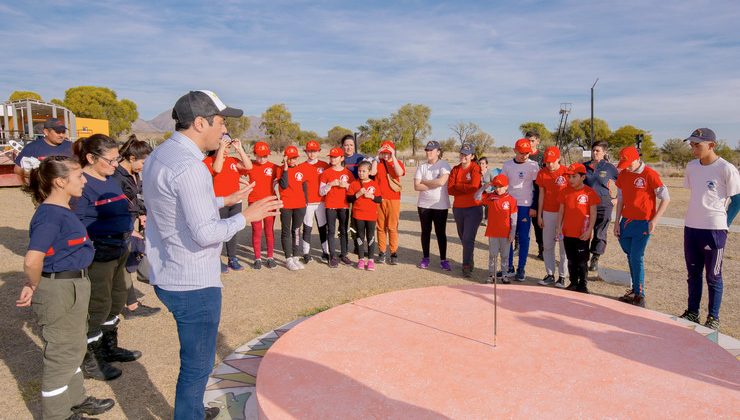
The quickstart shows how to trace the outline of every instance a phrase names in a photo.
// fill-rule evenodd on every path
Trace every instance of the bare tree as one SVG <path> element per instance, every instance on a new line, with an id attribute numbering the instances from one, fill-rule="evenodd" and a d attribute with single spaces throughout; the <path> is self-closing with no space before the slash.
<path id="1" fill-rule="evenodd" d="M 449 127 L 454 132 L 455 136 L 460 143 L 461 144 L 470 142 L 472 136 L 480 131 L 480 128 L 476 123 L 470 122 L 459 121 Z"/>

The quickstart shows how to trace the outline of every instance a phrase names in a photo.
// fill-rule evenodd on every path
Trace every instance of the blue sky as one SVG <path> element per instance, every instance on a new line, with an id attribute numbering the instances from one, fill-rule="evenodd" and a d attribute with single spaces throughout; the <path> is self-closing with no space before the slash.
<path id="1" fill-rule="evenodd" d="M 422 103 L 432 107 L 433 138 L 443 139 L 451 135 L 449 126 L 458 120 L 473 121 L 495 137 L 497 145 L 510 144 L 519 137 L 518 126 L 523 121 L 540 121 L 555 129 L 560 102 L 572 102 L 572 118 L 588 118 L 590 88 L 596 78 L 596 116 L 607 120 L 612 130 L 629 123 L 652 132 L 658 143 L 669 137 L 686 137 L 694 128 L 709 126 L 734 146 L 740 138 L 740 7 L 737 1 L 532 1 L 484 2 L 384 1 L 371 2 L 323 1 L 120 2 L 98 1 L 13 2 L 0 0 L 0 37 L 3 41 L 0 70 L 0 97 L 5 98 L 14 90 L 34 90 L 47 99 L 63 97 L 66 88 L 82 85 L 107 86 L 138 104 L 140 116 L 146 120 L 171 107 L 179 96 L 191 89 L 213 89 L 227 104 L 243 108 L 248 115 L 259 115 L 271 104 L 284 102 L 302 127 L 323 134 L 336 124 L 354 129 L 369 118 L 385 117 L 406 103 Z"/>

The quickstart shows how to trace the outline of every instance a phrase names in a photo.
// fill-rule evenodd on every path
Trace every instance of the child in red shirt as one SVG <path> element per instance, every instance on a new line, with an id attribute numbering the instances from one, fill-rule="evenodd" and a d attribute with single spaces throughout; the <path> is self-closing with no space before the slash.
<path id="1" fill-rule="evenodd" d="M 275 190 L 278 166 L 268 160 L 271 152 L 267 143 L 261 141 L 254 144 L 254 151 L 255 159 L 252 163 L 252 168 L 247 173 L 250 181 L 255 183 L 254 188 L 249 195 L 248 202 L 250 205 L 258 200 L 272 195 L 276 195 Z M 274 251 L 274 234 L 273 229 L 275 216 L 270 216 L 259 221 L 251 223 L 252 233 L 252 241 L 255 258 L 253 268 L 257 270 L 262 269 L 261 250 L 261 242 L 263 230 L 264 230 L 267 252 L 267 258 L 265 265 L 269 268 L 275 268 L 276 264 L 273 257 Z"/>
<path id="2" fill-rule="evenodd" d="M 310 246 L 312 228 L 315 220 L 317 225 L 322 252 L 322 260 L 329 262 L 327 237 L 326 214 L 324 199 L 319 192 L 320 185 L 319 180 L 320 176 L 330 165 L 326 162 L 318 159 L 321 148 L 319 142 L 312 140 L 307 142 L 305 148 L 307 160 L 299 165 L 305 168 L 306 179 L 306 183 L 308 190 L 308 201 L 303 222 L 303 233 L 302 240 L 303 264 L 307 264 L 311 261 L 310 252 L 311 244 Z"/>
<path id="3" fill-rule="evenodd" d="M 307 198 L 308 193 L 307 188 L 305 167 L 297 164 L 299 153 L 296 146 L 288 146 L 284 152 L 283 166 L 278 169 L 277 174 L 280 197 L 284 207 L 280 209 L 281 215 L 281 242 L 286 259 L 286 266 L 289 270 L 293 271 L 305 268 L 299 259 L 301 241 L 300 232 L 306 210 Z"/>
<path id="4" fill-rule="evenodd" d="M 560 288 L 565 288 L 565 279 L 568 275 L 567 264 L 567 258 L 563 244 L 555 234 L 560 204 L 558 200 L 559 193 L 568 186 L 566 167 L 560 164 L 560 150 L 554 146 L 550 146 L 545 151 L 543 155 L 544 168 L 539 170 L 535 183 L 539 191 L 537 205 L 538 212 L 536 222 L 542 230 L 542 252 L 546 270 L 546 275 L 538 284 L 545 286 L 553 285 Z M 558 269 L 558 280 L 554 277 L 556 266 L 555 249 L 558 243 L 560 262 Z"/>
<path id="5" fill-rule="evenodd" d="M 492 193 L 484 192 L 490 185 L 482 185 L 476 196 L 482 196 L 482 203 L 487 209 L 489 223 L 487 225 L 485 234 L 489 242 L 489 273 L 486 282 L 493 283 L 495 277 L 500 278 L 504 284 L 509 284 L 513 273 L 509 273 L 508 267 L 510 244 L 514 242 L 517 220 L 518 209 L 516 199 L 508 194 L 508 179 L 506 175 L 500 174 L 492 179 L 490 184 L 494 189 Z M 500 254 L 501 260 L 501 271 L 496 272 L 497 258 Z"/>
<path id="6" fill-rule="evenodd" d="M 582 163 L 574 163 L 569 166 L 567 171 L 569 186 L 562 190 L 558 196 L 559 207 L 556 237 L 561 237 L 567 254 L 570 283 L 566 289 L 589 294 L 587 287 L 588 263 L 590 258 L 589 251 L 589 243 L 596 220 L 597 206 L 600 202 L 599 195 L 589 187 L 584 185 L 586 169 Z"/>
<path id="7" fill-rule="evenodd" d="M 373 259 L 375 244 L 375 236 L 376 222 L 378 215 L 378 207 L 382 200 L 380 188 L 377 182 L 370 179 L 370 173 L 373 165 L 368 161 L 361 161 L 358 165 L 358 179 L 351 183 L 347 192 L 347 202 L 353 203 L 352 212 L 353 223 L 357 229 L 358 254 L 359 258 L 357 265 L 357 269 L 366 269 L 370 271 L 375 271 L 375 263 Z"/>
<path id="8" fill-rule="evenodd" d="M 329 155 L 331 167 L 323 172 L 320 178 L 320 194 L 325 197 L 329 259 L 329 267 L 334 268 L 338 267 L 338 261 L 335 256 L 334 241 L 337 219 L 339 222 L 340 259 L 343 263 L 349 265 L 353 262 L 347 257 L 348 241 L 348 211 L 347 190 L 354 177 L 351 172 L 343 167 L 344 155 L 343 149 L 337 148 L 331 148 Z"/>
<path id="9" fill-rule="evenodd" d="M 218 150 L 209 153 L 203 161 L 213 177 L 215 197 L 226 197 L 240 190 L 240 177 L 247 174 L 252 167 L 252 163 L 246 154 L 241 143 L 238 139 L 231 139 L 228 134 L 223 136 Z M 237 242 L 237 234 L 224 244 L 227 252 L 228 264 L 221 264 L 221 272 L 226 273 L 230 270 L 239 271 L 244 270 L 236 258 Z M 221 219 L 225 219 L 242 212 L 242 202 L 229 206 L 223 206 L 219 211 Z M 233 148 L 237 151 L 239 158 L 229 156 Z"/>

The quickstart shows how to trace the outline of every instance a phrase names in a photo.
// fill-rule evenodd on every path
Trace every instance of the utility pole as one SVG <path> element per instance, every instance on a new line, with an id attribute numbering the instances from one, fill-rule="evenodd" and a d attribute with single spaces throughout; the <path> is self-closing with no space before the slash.
<path id="1" fill-rule="evenodd" d="M 591 111 L 590 132 L 590 142 L 589 147 L 591 147 L 595 141 L 594 136 L 594 89 L 599 79 L 597 78 L 591 88 Z"/>

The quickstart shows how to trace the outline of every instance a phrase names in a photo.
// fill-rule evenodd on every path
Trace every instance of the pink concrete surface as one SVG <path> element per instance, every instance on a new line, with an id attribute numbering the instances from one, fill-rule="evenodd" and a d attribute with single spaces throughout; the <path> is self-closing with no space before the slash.
<path id="1" fill-rule="evenodd" d="M 740 413 L 740 363 L 726 351 L 699 334 L 655 313 L 610 299 L 551 288 L 512 285 L 498 286 L 498 323 L 497 346 L 493 348 L 493 285 L 469 285 L 405 290 L 367 298 L 323 312 L 293 328 L 270 348 L 260 365 L 257 380 L 257 396 L 261 417 L 270 419 L 439 418 L 738 418 Z"/>

